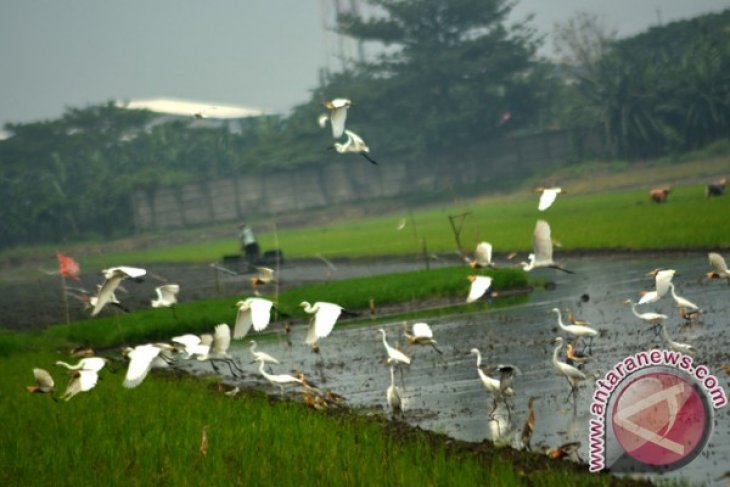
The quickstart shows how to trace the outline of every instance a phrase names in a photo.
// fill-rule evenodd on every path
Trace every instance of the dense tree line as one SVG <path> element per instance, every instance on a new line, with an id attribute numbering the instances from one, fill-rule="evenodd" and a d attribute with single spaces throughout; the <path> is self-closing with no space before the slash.
<path id="1" fill-rule="evenodd" d="M 506 20 L 515 3 L 506 0 L 370 0 L 383 15 L 365 19 L 349 15 L 339 17 L 339 31 L 362 41 L 379 43 L 386 47 L 378 57 L 336 73 L 325 73 L 309 101 L 295 108 L 290 115 L 245 119 L 234 132 L 225 124 L 197 124 L 193 118 L 165 121 L 151 112 L 122 109 L 110 103 L 81 109 L 70 109 L 57 120 L 5 126 L 12 136 L 0 142 L 0 248 L 24 243 L 130 234 L 133 230 L 130 192 L 178 185 L 195 179 L 223 177 L 237 173 L 326 163 L 337 156 L 325 150 L 332 138 L 315 124 L 324 100 L 345 95 L 355 101 L 347 125 L 362 135 L 381 158 L 420 158 L 435 154 L 454 154 L 476 142 L 504 136 L 556 129 L 599 130 L 606 157 L 637 158 L 691 150 L 730 133 L 730 11 L 656 27 L 631 38 L 601 42 L 601 51 L 570 64 L 547 63 L 534 55 L 542 41 L 531 28 L 529 19 L 508 26 Z"/>

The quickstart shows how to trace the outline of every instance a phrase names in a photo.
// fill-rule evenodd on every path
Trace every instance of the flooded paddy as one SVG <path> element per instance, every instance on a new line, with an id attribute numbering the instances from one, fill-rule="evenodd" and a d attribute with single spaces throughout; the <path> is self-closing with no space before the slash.
<path id="1" fill-rule="evenodd" d="M 566 258 L 566 265 L 577 272 L 574 276 L 541 269 L 536 274 L 554 282 L 554 288 L 534 290 L 526 305 L 420 320 L 429 322 L 443 355 L 428 347 L 407 346 L 401 321 L 373 326 L 337 326 L 330 336 L 320 341 L 321 354 L 313 354 L 304 343 L 306 325 L 293 326 L 291 349 L 283 338 L 259 342 L 259 348 L 281 359 L 282 365 L 273 367 L 276 374 L 301 369 L 318 385 L 345 396 L 350 406 L 387 414 L 385 392 L 390 382 L 385 350 L 377 328 L 385 328 L 391 346 L 398 340 L 406 353 L 412 357 L 412 364 L 404 369 L 405 388 L 396 377 L 404 402 L 404 421 L 467 441 L 500 440 L 511 444 L 511 434 L 518 438 L 527 416 L 528 397 L 535 396 L 536 425 L 531 445 L 557 446 L 570 441 L 581 441 L 580 458 L 587 459 L 589 409 L 594 385 L 580 387 L 575 410 L 568 396 L 570 389 L 565 379 L 556 373 L 551 362 L 554 336 L 568 336 L 558 330 L 555 315 L 548 311 L 555 307 L 572 309 L 578 317 L 588 321 L 603 334 L 592 343 L 593 361 L 585 367 L 585 373 L 602 375 L 627 356 L 653 347 L 667 348 L 623 303 L 625 299 L 639 300 L 639 291 L 653 289 L 653 280 L 645 274 L 654 267 L 676 268 L 676 293 L 698 304 L 703 310 L 697 325 L 685 327 L 670 296 L 639 308 L 639 312 L 652 311 L 668 314 L 667 328 L 674 341 L 691 343 L 697 350 L 694 364 L 705 364 L 720 381 L 720 385 L 728 390 L 728 375 L 719 368 L 730 361 L 726 329 L 730 320 L 730 288 L 725 281 L 703 281 L 708 267 L 706 255 L 600 256 Z M 698 483 L 714 484 L 730 467 L 730 424 L 727 407 L 715 411 L 714 428 L 709 444 L 700 456 L 681 469 L 661 476 L 665 478 L 683 478 Z M 501 406 L 489 417 L 493 402 L 476 373 L 476 358 L 469 350 L 479 348 L 486 364 L 514 364 L 522 372 L 514 380 L 515 395 L 510 399 L 511 415 Z M 256 337 L 254 332 L 233 347 L 233 353 L 243 363 L 248 375 L 238 381 L 247 385 L 258 385 L 278 395 L 250 362 L 248 339 Z M 208 372 L 210 365 L 188 362 L 184 367 Z"/>

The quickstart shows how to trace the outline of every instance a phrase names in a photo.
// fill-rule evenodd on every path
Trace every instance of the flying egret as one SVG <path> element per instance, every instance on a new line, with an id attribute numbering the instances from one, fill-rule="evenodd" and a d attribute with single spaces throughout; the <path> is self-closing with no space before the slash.
<path id="1" fill-rule="evenodd" d="M 584 337 L 586 336 L 590 337 L 589 350 L 592 343 L 594 337 L 599 335 L 598 331 L 588 326 L 582 325 L 565 325 L 562 320 L 561 311 L 557 308 L 553 308 L 552 312 L 556 313 L 559 327 L 564 331 L 578 338 Z"/>
<path id="2" fill-rule="evenodd" d="M 259 371 L 270 383 L 279 387 L 282 394 L 283 393 L 284 387 L 288 385 L 292 385 L 297 384 L 303 385 L 302 379 L 293 376 L 288 374 L 270 374 L 265 371 L 265 363 L 261 360 L 259 367 Z"/>
<path id="3" fill-rule="evenodd" d="M 483 241 L 477 244 L 474 254 L 474 258 L 470 260 L 467 259 L 468 264 L 473 268 L 495 267 L 494 263 L 492 260 L 493 246 L 488 242 Z"/>
<path id="4" fill-rule="evenodd" d="M 180 286 L 177 284 L 166 284 L 154 288 L 158 298 L 151 300 L 151 306 L 154 308 L 171 307 L 178 302 L 177 295 L 180 290 Z"/>
<path id="5" fill-rule="evenodd" d="M 333 138 L 338 139 L 342 136 L 345 131 L 345 124 L 347 115 L 347 111 L 352 104 L 351 100 L 344 98 L 335 98 L 324 103 L 325 107 L 329 110 L 329 115 L 321 115 L 318 119 L 320 127 L 324 127 L 328 119 L 331 125 Z"/>
<path id="6" fill-rule="evenodd" d="M 123 279 L 141 280 L 146 274 L 146 270 L 144 269 L 126 266 L 119 266 L 102 270 L 102 274 L 105 276 L 105 281 L 99 290 L 97 297 L 91 316 L 96 316 L 106 304 L 115 301 L 114 292 Z"/>
<path id="7" fill-rule="evenodd" d="M 466 303 L 471 303 L 476 301 L 484 295 L 488 291 L 492 284 L 493 280 L 490 276 L 483 276 L 471 275 L 466 277 L 471 281 L 469 293 L 466 299 Z"/>
<path id="8" fill-rule="evenodd" d="M 61 361 L 57 361 L 56 365 L 62 366 L 70 370 L 88 370 L 98 372 L 108 363 L 108 359 L 103 358 L 99 357 L 86 357 L 88 358 L 83 358 L 75 365 L 71 365 L 65 362 Z"/>
<path id="9" fill-rule="evenodd" d="M 575 400 L 577 388 L 578 385 L 581 381 L 586 380 L 586 375 L 575 367 L 564 362 L 558 360 L 558 354 L 563 345 L 563 341 L 562 337 L 557 337 L 555 340 L 556 346 L 553 353 L 552 361 L 558 373 L 564 376 L 570 385 L 572 394 Z"/>
<path id="10" fill-rule="evenodd" d="M 361 137 L 355 133 L 349 130 L 345 130 L 345 135 L 348 137 L 345 143 L 334 142 L 333 148 L 339 153 L 357 153 L 361 155 L 371 163 L 377 165 L 377 162 L 368 155 L 370 150 Z"/>
<path id="11" fill-rule="evenodd" d="M 192 334 L 185 334 L 185 335 L 173 337 L 171 341 L 183 346 L 183 351 L 185 354 L 184 359 L 189 359 L 195 356 L 200 357 L 207 357 L 213 340 L 212 335 L 206 334 L 200 336 Z"/>
<path id="12" fill-rule="evenodd" d="M 539 211 L 544 211 L 550 207 L 556 199 L 558 194 L 563 193 L 568 193 L 560 187 L 555 187 L 545 188 L 541 187 L 536 189 L 537 192 L 541 192 L 538 208 Z"/>
<path id="13" fill-rule="evenodd" d="M 280 362 L 275 358 L 269 354 L 265 352 L 260 351 L 256 351 L 257 344 L 255 340 L 250 340 L 250 351 L 253 356 L 255 361 L 273 364 L 279 364 Z"/>
<path id="14" fill-rule="evenodd" d="M 73 370 L 72 377 L 66 388 L 66 389 L 61 398 L 68 401 L 79 393 L 88 391 L 94 388 L 98 381 L 98 370 L 88 370 L 82 369 L 80 370 Z"/>
<path id="15" fill-rule="evenodd" d="M 728 269 L 725 259 L 718 253 L 708 253 L 708 259 L 712 270 L 706 274 L 709 279 L 726 279 L 729 285 L 730 283 L 730 272 Z"/>
<path id="16" fill-rule="evenodd" d="M 673 283 L 669 282 L 669 287 L 670 291 L 673 298 L 678 307 L 683 307 L 687 309 L 694 310 L 698 310 L 699 308 L 697 305 L 683 297 L 677 295 L 675 291 L 675 287 Z"/>
<path id="17" fill-rule="evenodd" d="M 391 381 L 390 385 L 387 389 L 386 394 L 388 404 L 391 410 L 392 416 L 401 415 L 403 411 L 402 410 L 402 403 L 399 391 L 395 384 L 394 373 L 394 368 L 391 364 L 390 369 L 390 377 Z"/>
<path id="18" fill-rule="evenodd" d="M 412 326 L 412 333 L 408 332 L 407 322 L 403 322 L 404 332 L 404 336 L 411 345 L 430 345 L 434 350 L 440 354 L 443 352 L 436 346 L 437 342 L 433 338 L 433 333 L 429 325 L 424 322 L 414 323 Z"/>
<path id="19" fill-rule="evenodd" d="M 672 350 L 678 352 L 684 353 L 689 355 L 693 355 L 696 353 L 696 349 L 690 344 L 673 341 L 669 336 L 666 327 L 662 322 L 659 325 L 662 336 Z"/>
<path id="20" fill-rule="evenodd" d="M 129 359 L 129 363 L 123 384 L 124 388 L 134 388 L 140 385 L 153 367 L 166 367 L 172 358 L 169 351 L 174 347 L 171 346 L 165 347 L 161 345 L 145 344 L 130 348 L 125 349 L 125 354 Z"/>
<path id="21" fill-rule="evenodd" d="M 274 270 L 270 268 L 266 267 L 256 267 L 257 271 L 257 275 L 251 278 L 250 281 L 254 295 L 259 296 L 258 286 L 270 283 L 275 281 L 274 274 Z"/>
<path id="22" fill-rule="evenodd" d="M 639 305 L 646 304 L 658 301 L 660 299 L 669 292 L 669 285 L 676 272 L 674 269 L 662 269 L 658 268 L 649 272 L 647 275 L 655 278 L 655 291 L 644 292 L 637 304 Z"/>
<path id="23" fill-rule="evenodd" d="M 304 342 L 316 350 L 318 340 L 328 336 L 332 331 L 339 317 L 346 310 L 337 304 L 325 302 L 316 302 L 312 304 L 306 301 L 302 301 L 299 305 L 303 308 L 305 312 L 311 315 L 308 332 Z M 348 312 L 346 313 L 352 315 L 353 313 Z"/>
<path id="24" fill-rule="evenodd" d="M 213 368 L 217 373 L 219 371 L 216 365 L 216 361 L 220 361 L 227 364 L 232 375 L 236 376 L 236 371 L 244 373 L 228 352 L 231 341 L 231 331 L 229 325 L 224 322 L 215 326 L 212 340 L 207 354 L 198 356 L 198 360 L 208 360 Z"/>
<path id="25" fill-rule="evenodd" d="M 524 262 L 520 263 L 524 271 L 528 272 L 536 268 L 547 267 L 560 270 L 567 273 L 575 273 L 572 271 L 564 268 L 555 263 L 553 259 L 553 243 L 551 239 L 551 232 L 549 224 L 543 220 L 537 220 L 533 235 L 533 253 L 528 256 L 529 262 Z"/>
<path id="26" fill-rule="evenodd" d="M 34 377 L 36 384 L 26 387 L 27 391 L 33 393 L 50 393 L 54 392 L 55 388 L 55 384 L 53 378 L 47 370 L 39 368 L 34 368 L 33 371 Z"/>
<path id="27" fill-rule="evenodd" d="M 243 338 L 248 332 L 252 325 L 255 331 L 262 331 L 268 326 L 271 318 L 271 311 L 273 306 L 273 302 L 265 298 L 254 297 L 236 302 L 238 309 L 236 320 L 234 327 L 233 338 L 238 339 Z"/>

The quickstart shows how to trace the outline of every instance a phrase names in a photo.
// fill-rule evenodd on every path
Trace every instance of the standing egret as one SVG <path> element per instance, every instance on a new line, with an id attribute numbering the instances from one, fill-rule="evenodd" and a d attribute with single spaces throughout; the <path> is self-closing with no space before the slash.
<path id="1" fill-rule="evenodd" d="M 346 310 L 337 304 L 325 302 L 315 302 L 313 305 L 306 301 L 302 301 L 299 305 L 303 308 L 305 312 L 311 315 L 310 322 L 307 335 L 304 342 L 309 345 L 315 350 L 317 350 L 317 341 L 321 338 L 327 337 L 332 331 L 339 317 Z M 347 314 L 353 315 L 354 313 L 347 312 Z"/>
<path id="2" fill-rule="evenodd" d="M 558 360 L 558 354 L 563 345 L 563 341 L 562 337 L 557 337 L 555 340 L 556 346 L 553 353 L 552 362 L 557 371 L 566 378 L 571 388 L 571 393 L 574 398 L 574 405 L 578 385 L 581 381 L 586 380 L 586 375 L 574 366 L 565 363 Z"/>
<path id="3" fill-rule="evenodd" d="M 386 394 L 388 404 L 390 407 L 393 418 L 397 415 L 402 415 L 402 403 L 399 391 L 395 384 L 394 373 L 394 366 L 390 365 L 390 377 L 391 381 L 390 385 L 387 389 Z"/>
<path id="4" fill-rule="evenodd" d="M 302 379 L 293 376 L 288 374 L 269 374 L 264 370 L 265 364 L 262 360 L 259 366 L 259 371 L 271 384 L 276 385 L 280 388 L 281 393 L 283 393 L 284 387 L 288 385 L 298 384 L 303 385 Z"/>
<path id="5" fill-rule="evenodd" d="M 388 356 L 387 361 L 389 365 L 402 363 L 406 364 L 410 364 L 411 359 L 402 352 L 393 347 L 388 344 L 387 339 L 386 331 L 381 328 L 378 330 L 382 335 L 382 340 Z"/>
<path id="6" fill-rule="evenodd" d="M 572 271 L 564 268 L 555 263 L 553 259 L 553 243 L 551 239 L 551 232 L 549 224 L 543 220 L 538 220 L 533 233 L 533 253 L 528 256 L 529 262 L 524 262 L 520 263 L 524 271 L 528 272 L 536 268 L 546 267 L 556 269 L 568 273 L 575 273 Z"/>
<path id="7" fill-rule="evenodd" d="M 127 266 L 119 266 L 102 270 L 102 273 L 105 277 L 105 281 L 99 290 L 97 297 L 91 316 L 96 316 L 105 305 L 115 300 L 114 292 L 123 279 L 141 280 L 146 274 L 146 270 Z"/>
<path id="8" fill-rule="evenodd" d="M 483 241 L 477 244 L 474 254 L 474 258 L 470 260 L 467 258 L 467 262 L 472 268 L 476 268 L 495 267 L 492 258 L 493 249 L 492 245 L 488 242 Z"/>
<path id="9" fill-rule="evenodd" d="M 33 393 L 50 393 L 54 392 L 55 388 L 55 384 L 53 378 L 47 370 L 39 368 L 34 368 L 33 371 L 34 377 L 36 384 L 26 387 L 27 391 Z"/>
<path id="10" fill-rule="evenodd" d="M 560 187 L 556 187 L 546 188 L 541 187 L 536 189 L 537 192 L 541 192 L 538 208 L 539 211 L 544 211 L 550 207 L 556 199 L 558 194 L 563 193 L 568 193 Z"/>
<path id="11" fill-rule="evenodd" d="M 252 325 L 255 331 L 262 331 L 268 326 L 271 318 L 271 311 L 273 306 L 273 302 L 267 299 L 255 297 L 236 302 L 238 309 L 236 320 L 234 327 L 233 338 L 238 339 L 243 338 L 248 332 Z"/>
<path id="12" fill-rule="evenodd" d="M 684 353 L 689 355 L 693 355 L 696 353 L 696 349 L 690 344 L 673 341 L 669 336 L 666 327 L 663 323 L 659 324 L 662 336 L 672 350 L 678 352 Z"/>
<path id="13" fill-rule="evenodd" d="M 177 295 L 180 290 L 180 286 L 177 284 L 166 284 L 154 288 L 158 298 L 151 300 L 151 306 L 154 308 L 171 307 L 178 302 Z"/>
<path id="14" fill-rule="evenodd" d="M 730 283 L 730 272 L 728 269 L 725 259 L 718 253 L 708 253 L 708 258 L 712 271 L 708 272 L 707 275 L 708 279 L 726 279 L 729 285 Z"/>
<path id="15" fill-rule="evenodd" d="M 345 131 L 345 124 L 347 115 L 347 111 L 352 104 L 351 100 L 344 98 L 337 98 L 335 99 L 329 100 L 324 103 L 325 107 L 329 110 L 329 114 L 320 116 L 318 120 L 321 127 L 325 126 L 327 119 L 330 122 L 332 131 L 333 139 L 339 139 Z"/>
<path id="16" fill-rule="evenodd" d="M 357 153 L 361 155 L 371 163 L 377 165 L 377 162 L 368 155 L 370 150 L 361 137 L 355 133 L 349 130 L 345 130 L 345 135 L 348 137 L 345 143 L 334 142 L 333 148 L 339 153 Z"/>
<path id="17" fill-rule="evenodd" d="M 480 351 L 476 348 L 473 348 L 469 353 L 477 355 L 477 371 L 483 385 L 488 393 L 492 394 L 493 398 L 493 407 L 490 416 L 492 415 L 497 408 L 499 400 L 506 396 L 511 396 L 515 393 L 510 386 L 511 382 L 511 371 L 509 371 L 510 378 L 502 384 L 502 379 L 507 377 L 501 373 L 500 379 L 496 379 L 489 376 L 481 367 L 481 363 L 482 359 Z"/>
<path id="18" fill-rule="evenodd" d="M 638 313 L 636 309 L 636 304 L 630 299 L 628 299 L 623 302 L 630 305 L 632 313 L 638 318 L 647 324 L 653 325 L 652 328 L 658 331 L 657 327 L 663 320 L 668 319 L 668 316 L 660 313 L 650 312 Z"/>
<path id="19" fill-rule="evenodd" d="M 254 358 L 254 361 L 262 362 L 272 364 L 279 364 L 280 362 L 275 358 L 269 354 L 265 352 L 255 350 L 257 346 L 256 341 L 252 340 L 250 342 L 250 351 Z"/>
<path id="20" fill-rule="evenodd" d="M 683 307 L 687 309 L 694 310 L 699 310 L 699 307 L 695 304 L 687 299 L 677 295 L 675 291 L 675 287 L 673 283 L 669 282 L 669 287 L 672 296 L 674 300 L 678 307 Z"/>
<path id="21" fill-rule="evenodd" d="M 493 280 L 490 276 L 483 276 L 471 275 L 466 277 L 471 281 L 469 293 L 466 299 L 466 303 L 471 303 L 476 301 L 484 295 L 488 291 L 492 284 Z M 492 296 L 496 293 L 491 293 Z"/>
<path id="22" fill-rule="evenodd" d="M 155 345 L 151 344 L 147 344 L 138 346 L 131 349 L 126 349 L 125 354 L 129 359 L 129 366 L 122 385 L 126 388 L 134 388 L 141 384 L 153 367 L 166 367 L 172 358 L 169 351 L 173 348 L 170 346 L 165 347 L 166 344 Z"/>
<path id="23" fill-rule="evenodd" d="M 557 308 L 553 308 L 552 312 L 556 313 L 559 327 L 564 331 L 578 338 L 584 337 L 586 336 L 590 337 L 589 350 L 592 343 L 594 337 L 599 335 L 598 331 L 588 326 L 580 325 L 565 325 L 562 320 L 561 311 Z"/>
<path id="24" fill-rule="evenodd" d="M 437 342 L 433 338 L 433 333 L 429 325 L 423 322 L 415 323 L 412 326 L 412 334 L 408 333 L 407 322 L 403 322 L 404 332 L 404 336 L 411 345 L 430 345 L 434 350 L 440 354 L 443 352 L 436 347 Z"/>

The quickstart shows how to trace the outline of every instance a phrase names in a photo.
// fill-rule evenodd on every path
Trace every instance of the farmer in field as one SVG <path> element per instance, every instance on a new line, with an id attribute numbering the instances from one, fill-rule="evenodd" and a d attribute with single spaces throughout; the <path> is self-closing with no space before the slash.
<path id="1" fill-rule="evenodd" d="M 241 243 L 241 250 L 245 255 L 247 262 L 251 264 L 255 263 L 258 259 L 260 250 L 252 229 L 243 221 L 239 226 L 239 239 Z"/>

